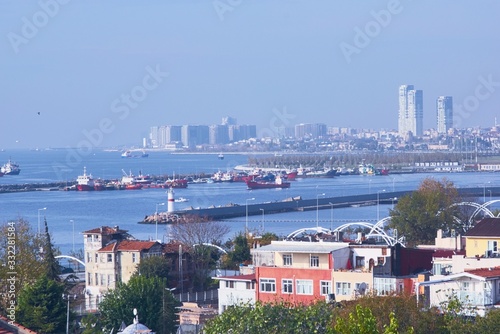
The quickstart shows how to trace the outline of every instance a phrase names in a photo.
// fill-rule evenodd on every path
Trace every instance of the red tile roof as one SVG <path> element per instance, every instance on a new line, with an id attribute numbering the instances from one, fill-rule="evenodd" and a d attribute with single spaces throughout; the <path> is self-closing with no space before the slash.
<path id="1" fill-rule="evenodd" d="M 84 234 L 100 234 L 107 235 L 111 234 L 124 233 L 128 232 L 128 230 L 122 230 L 117 226 L 115 227 L 104 226 L 96 228 L 87 231 L 81 232 Z"/>
<path id="2" fill-rule="evenodd" d="M 482 277 L 487 278 L 500 277 L 500 267 L 495 267 L 491 268 L 484 268 L 478 269 L 466 270 L 467 273 L 469 273 Z"/>
<path id="3" fill-rule="evenodd" d="M 500 218 L 485 218 L 480 221 L 468 231 L 465 235 L 465 237 L 500 237 Z"/>
<path id="4" fill-rule="evenodd" d="M 154 241 L 147 241 L 129 240 L 120 241 L 111 243 L 100 249 L 98 252 L 103 252 L 124 251 L 139 251 L 148 250 L 152 247 L 158 242 Z"/>

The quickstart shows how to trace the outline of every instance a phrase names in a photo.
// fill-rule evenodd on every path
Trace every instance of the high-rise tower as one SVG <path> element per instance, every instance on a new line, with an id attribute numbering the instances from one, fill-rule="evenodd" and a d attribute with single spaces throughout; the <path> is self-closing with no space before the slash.
<path id="1" fill-rule="evenodd" d="M 422 136 L 423 132 L 423 94 L 422 90 L 415 90 L 413 85 L 401 85 L 399 89 L 399 108 L 398 129 L 399 135 L 405 136 L 410 132 L 416 136 Z"/>
<path id="2" fill-rule="evenodd" d="M 438 133 L 443 134 L 447 133 L 448 130 L 453 127 L 453 102 L 451 96 L 439 96 L 436 103 L 437 113 L 437 129 Z"/>

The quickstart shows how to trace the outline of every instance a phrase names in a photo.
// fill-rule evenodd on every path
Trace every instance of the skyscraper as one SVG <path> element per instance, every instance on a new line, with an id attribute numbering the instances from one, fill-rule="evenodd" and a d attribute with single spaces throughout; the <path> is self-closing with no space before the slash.
<path id="1" fill-rule="evenodd" d="M 405 136 L 410 132 L 416 136 L 422 136 L 423 132 L 423 94 L 422 90 L 415 90 L 413 85 L 401 85 L 399 88 L 399 108 L 398 131 L 401 136 Z"/>
<path id="2" fill-rule="evenodd" d="M 443 134 L 447 133 L 448 130 L 453 127 L 453 102 L 451 96 L 439 96 L 436 101 L 437 115 L 437 129 L 438 133 Z"/>

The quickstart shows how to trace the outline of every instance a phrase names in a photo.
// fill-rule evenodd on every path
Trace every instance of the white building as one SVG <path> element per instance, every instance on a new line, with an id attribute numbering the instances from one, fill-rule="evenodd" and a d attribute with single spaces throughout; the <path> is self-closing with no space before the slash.
<path id="1" fill-rule="evenodd" d="M 415 136 L 423 136 L 423 94 L 422 90 L 415 90 L 413 85 L 401 85 L 399 89 L 399 108 L 398 131 L 401 136 L 405 137 L 410 133 Z"/>
<path id="2" fill-rule="evenodd" d="M 436 101 L 437 115 L 437 130 L 439 134 L 446 134 L 449 129 L 453 127 L 453 101 L 451 96 L 439 96 Z"/>
<path id="3" fill-rule="evenodd" d="M 256 281 L 255 274 L 250 274 L 246 275 L 215 277 L 213 278 L 219 280 L 218 299 L 218 313 L 220 314 L 226 310 L 228 306 L 243 305 L 254 305 L 256 298 Z"/>

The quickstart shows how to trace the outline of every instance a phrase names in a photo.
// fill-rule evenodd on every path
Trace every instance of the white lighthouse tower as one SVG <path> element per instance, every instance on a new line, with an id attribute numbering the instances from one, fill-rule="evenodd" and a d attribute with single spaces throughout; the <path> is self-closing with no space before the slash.
<path id="1" fill-rule="evenodd" d="M 174 193 L 173 188 L 171 188 L 167 191 L 168 195 L 168 205 L 167 209 L 168 213 L 173 213 L 174 211 Z"/>

